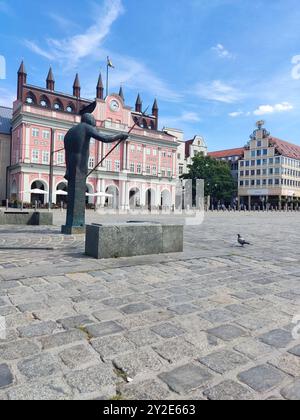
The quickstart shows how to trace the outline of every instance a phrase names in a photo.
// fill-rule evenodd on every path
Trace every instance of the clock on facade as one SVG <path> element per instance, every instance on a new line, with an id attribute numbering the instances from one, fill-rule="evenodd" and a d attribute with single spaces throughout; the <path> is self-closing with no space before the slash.
<path id="1" fill-rule="evenodd" d="M 114 112 L 115 112 L 119 111 L 120 107 L 120 106 L 117 100 L 112 100 L 110 103 L 110 109 Z"/>

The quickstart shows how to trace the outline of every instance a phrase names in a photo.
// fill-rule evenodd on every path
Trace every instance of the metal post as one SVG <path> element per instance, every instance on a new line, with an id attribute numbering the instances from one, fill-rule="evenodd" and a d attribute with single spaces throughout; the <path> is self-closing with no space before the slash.
<path id="1" fill-rule="evenodd" d="M 55 140 L 55 130 L 53 129 L 51 129 L 51 134 L 50 153 L 50 163 L 49 182 L 49 201 L 48 205 L 49 211 L 50 211 L 52 207 L 53 193 L 53 187 L 54 167 L 54 156 L 55 150 L 54 152 Z"/>

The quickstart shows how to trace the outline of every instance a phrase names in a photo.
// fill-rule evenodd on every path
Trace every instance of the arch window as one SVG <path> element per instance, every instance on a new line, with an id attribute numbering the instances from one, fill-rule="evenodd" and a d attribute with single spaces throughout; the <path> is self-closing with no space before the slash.
<path id="1" fill-rule="evenodd" d="M 49 100 L 46 96 L 42 96 L 40 100 L 40 105 L 44 108 L 50 108 L 50 104 Z"/>

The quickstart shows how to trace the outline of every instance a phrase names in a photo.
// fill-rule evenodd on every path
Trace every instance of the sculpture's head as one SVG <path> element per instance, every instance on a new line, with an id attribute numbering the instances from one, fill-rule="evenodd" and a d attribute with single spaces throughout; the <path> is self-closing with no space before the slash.
<path id="1" fill-rule="evenodd" d="M 93 115 L 92 114 L 86 113 L 87 114 L 83 114 L 81 118 L 81 122 L 96 127 L 96 121 Z"/>

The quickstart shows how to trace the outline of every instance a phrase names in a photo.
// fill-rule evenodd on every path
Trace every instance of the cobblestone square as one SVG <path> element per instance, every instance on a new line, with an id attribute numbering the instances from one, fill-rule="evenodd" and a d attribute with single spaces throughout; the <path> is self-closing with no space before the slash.
<path id="1" fill-rule="evenodd" d="M 0 399 L 153 399 L 245 399 L 250 400 L 285 399 L 300 400 L 300 326 L 300 258 L 299 213 L 246 213 L 208 213 L 202 226 L 185 226 L 184 253 L 105 260 L 95 260 L 84 256 L 84 236 L 62 236 L 58 229 L 65 214 L 56 213 L 54 227 L 0 227 L 0 317 L 6 321 L 6 339 L 0 339 Z M 126 220 L 121 216 L 103 216 L 89 211 L 88 222 L 106 223 Z M 243 248 L 237 245 L 236 238 L 239 232 L 253 245 Z M 168 220 L 153 216 L 153 221 Z"/>

